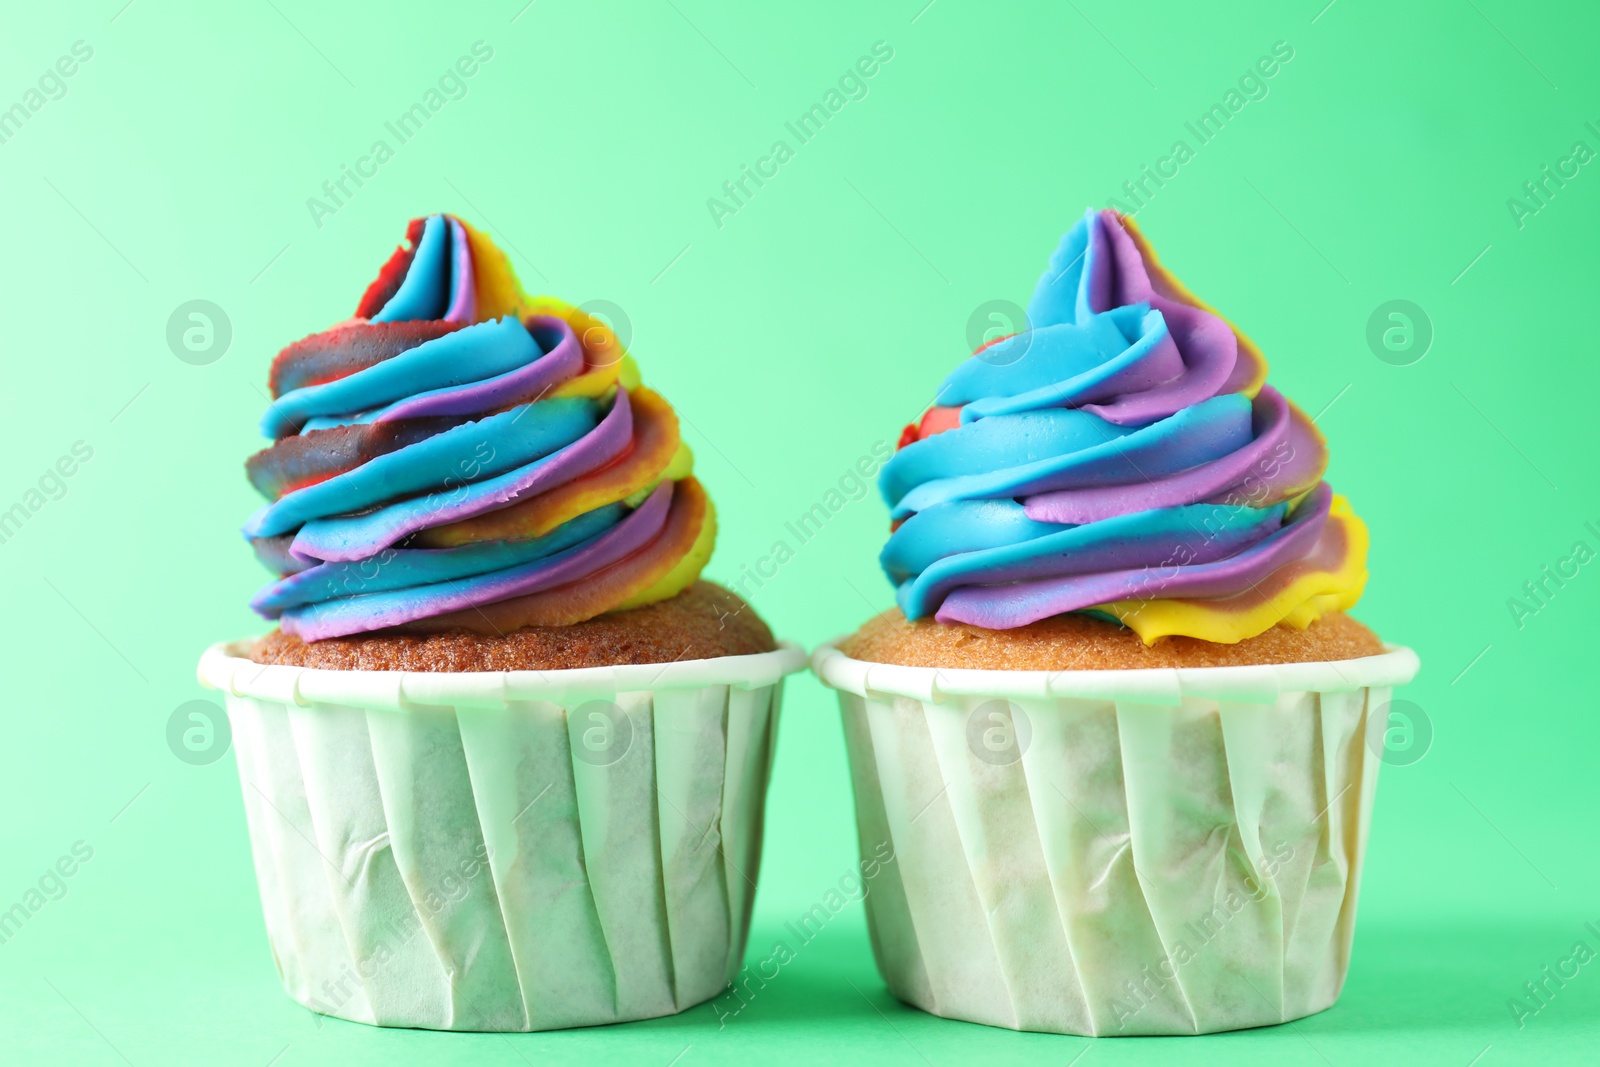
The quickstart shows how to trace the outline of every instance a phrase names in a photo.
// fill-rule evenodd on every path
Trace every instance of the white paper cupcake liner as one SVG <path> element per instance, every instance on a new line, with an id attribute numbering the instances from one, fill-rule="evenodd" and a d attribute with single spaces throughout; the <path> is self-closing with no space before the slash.
<path id="1" fill-rule="evenodd" d="M 841 699 L 863 858 L 888 842 L 894 854 L 865 903 L 877 965 L 895 996 L 934 1014 L 1009 1028 L 1093 1036 L 1193 1034 L 1280 1023 L 1328 1008 L 1337 998 L 1347 973 L 1362 858 L 1380 759 L 1366 742 L 1368 719 L 1419 667 L 1409 648 L 1352 661 L 1249 667 L 1063 672 L 940 670 L 865 663 L 824 644 L 813 656 L 813 670 Z"/>
<path id="2" fill-rule="evenodd" d="M 376 1025 L 458 1030 L 525 1031 L 600 1024 L 669 1015 L 718 995 L 741 964 L 759 864 L 764 804 L 784 676 L 805 666 L 804 651 L 787 643 L 771 654 L 573 670 L 463 673 L 331 671 L 256 664 L 219 644 L 198 665 L 201 683 L 225 692 L 269 941 L 288 994 L 313 1011 Z"/>

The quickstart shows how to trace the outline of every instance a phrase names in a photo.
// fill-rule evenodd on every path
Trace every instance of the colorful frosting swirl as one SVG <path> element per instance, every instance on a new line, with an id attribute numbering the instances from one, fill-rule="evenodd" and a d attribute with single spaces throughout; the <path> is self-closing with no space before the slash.
<path id="1" fill-rule="evenodd" d="M 501 633 L 526 625 L 564 625 L 670 597 L 693 583 L 712 552 L 715 514 L 692 469 L 673 408 L 639 381 L 637 368 L 607 324 L 560 300 L 526 297 L 504 256 L 486 236 L 452 215 L 412 220 L 406 238 L 367 290 L 354 318 L 282 349 L 270 369 L 273 401 L 262 420 L 262 432 L 275 442 L 246 462 L 249 479 L 268 501 L 243 528 L 258 556 L 280 578 L 257 593 L 251 607 L 306 641 L 395 627 L 417 632 L 455 628 Z"/>
<path id="2" fill-rule="evenodd" d="M 1265 382 L 1267 365 L 1253 343 L 1167 273 L 1132 222 L 1110 211 L 1089 212 L 1063 239 L 1031 297 L 1028 330 L 987 344 L 947 377 L 931 409 L 902 435 L 900 448 L 879 476 L 895 525 L 880 560 L 905 615 L 1006 630 L 1065 612 L 1088 612 L 1123 622 L 1148 642 L 1173 634 L 1232 644 L 1284 622 L 1303 629 L 1322 614 L 1354 605 L 1366 581 L 1366 527 L 1324 482 L 1326 443 L 1309 418 Z"/>

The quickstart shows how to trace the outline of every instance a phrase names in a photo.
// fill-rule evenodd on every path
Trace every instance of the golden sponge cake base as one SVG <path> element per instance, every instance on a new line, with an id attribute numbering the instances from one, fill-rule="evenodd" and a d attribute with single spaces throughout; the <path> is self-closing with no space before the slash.
<path id="1" fill-rule="evenodd" d="M 1100 670 L 1227 666 L 1339 661 L 1383 654 L 1385 647 L 1367 627 L 1342 613 L 1329 613 L 1302 630 L 1281 624 L 1235 644 L 1220 644 L 1183 636 L 1164 637 L 1149 646 L 1131 629 L 1087 615 L 1063 614 L 1010 630 L 991 630 L 965 624 L 944 624 L 927 617 L 909 623 L 898 608 L 873 618 L 837 646 L 844 654 L 858 660 L 915 667 L 999 670 Z"/>
<path id="2" fill-rule="evenodd" d="M 675 597 L 632 610 L 611 613 L 568 626 L 524 627 L 500 635 L 458 630 L 422 635 L 373 633 L 306 642 L 277 630 L 250 644 L 246 654 L 257 663 L 337 670 L 467 672 L 472 671 L 555 670 L 631 664 L 648 664 L 772 652 L 777 647 L 769 628 L 740 597 L 714 583 L 699 581 Z"/>

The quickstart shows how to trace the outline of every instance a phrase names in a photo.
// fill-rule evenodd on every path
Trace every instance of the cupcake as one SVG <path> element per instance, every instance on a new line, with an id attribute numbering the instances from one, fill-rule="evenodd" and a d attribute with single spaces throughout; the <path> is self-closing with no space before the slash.
<path id="1" fill-rule="evenodd" d="M 202 683 L 225 692 L 269 941 L 286 991 L 312 1011 L 376 1025 L 517 1032 L 664 1016 L 716 996 L 739 965 L 747 935 L 782 679 L 805 661 L 733 593 L 698 578 L 712 551 L 717 523 L 670 404 L 646 387 L 613 330 L 576 306 L 524 294 L 501 251 L 462 219 L 443 214 L 415 220 L 349 320 L 283 348 L 272 364 L 263 433 L 272 443 L 245 463 L 249 480 L 266 501 L 243 528 L 252 550 L 275 576 L 251 602 L 277 628 L 261 639 L 210 648 L 198 667 Z"/>
<path id="2" fill-rule="evenodd" d="M 1023 332 L 988 343 L 952 372 L 879 475 L 893 527 L 880 559 L 899 606 L 814 654 L 814 670 L 841 698 L 862 857 L 893 852 L 866 904 L 875 959 L 898 998 L 938 1015 L 1018 1029 L 1090 1035 L 1192 1034 L 1285 1022 L 1331 1006 L 1347 973 L 1361 864 L 1391 687 L 1411 680 L 1419 663 L 1411 650 L 1386 645 L 1349 614 L 1366 582 L 1366 527 L 1323 480 L 1327 445 L 1310 418 L 1269 385 L 1259 349 L 1164 270 L 1131 219 L 1092 210 L 1064 237 L 1033 293 Z"/>

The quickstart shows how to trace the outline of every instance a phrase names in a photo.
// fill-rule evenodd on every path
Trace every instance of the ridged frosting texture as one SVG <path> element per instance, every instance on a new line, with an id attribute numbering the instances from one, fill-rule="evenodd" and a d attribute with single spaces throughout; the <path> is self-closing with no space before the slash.
<path id="1" fill-rule="evenodd" d="M 1092 209 L 1062 240 L 1030 299 L 1027 330 L 987 344 L 948 375 L 926 415 L 908 428 L 878 481 L 895 525 L 880 560 L 906 616 L 1006 630 L 1065 612 L 1089 612 L 1121 621 L 1148 642 L 1173 634 L 1232 644 L 1283 622 L 1303 628 L 1326 612 L 1352 607 L 1366 583 L 1365 526 L 1323 480 L 1327 444 L 1309 417 L 1265 382 L 1267 366 L 1257 346 L 1165 271 L 1131 219 Z"/>
<path id="2" fill-rule="evenodd" d="M 607 324 L 558 299 L 525 296 L 505 257 L 486 236 L 455 216 L 441 214 L 411 221 L 405 239 L 366 291 L 353 318 L 282 349 L 270 369 L 271 402 L 260 427 L 273 443 L 245 464 L 250 481 L 266 500 L 243 528 L 260 559 L 279 576 L 252 599 L 254 610 L 307 641 L 402 626 L 413 631 L 461 628 L 500 633 L 525 625 L 564 625 L 673 596 L 694 581 L 712 551 L 715 513 L 697 480 L 672 407 L 640 383 L 637 368 Z"/>

